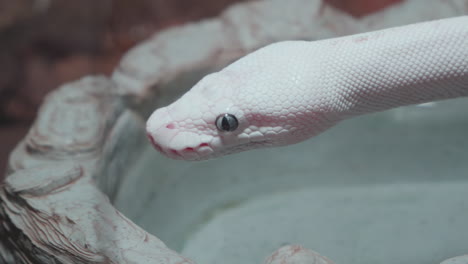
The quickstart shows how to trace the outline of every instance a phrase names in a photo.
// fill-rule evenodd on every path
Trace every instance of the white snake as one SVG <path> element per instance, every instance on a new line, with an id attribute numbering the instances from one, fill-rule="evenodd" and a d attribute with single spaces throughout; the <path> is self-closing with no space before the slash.
<path id="1" fill-rule="evenodd" d="M 156 110 L 147 121 L 147 133 L 156 149 L 173 159 L 201 160 L 261 147 L 286 145 L 300 142 L 320 133 L 346 118 L 401 106 L 464 96 L 468 96 L 468 16 L 464 16 L 349 36 L 312 42 L 298 41 L 279 42 L 260 49 L 240 59 L 218 72 L 206 76 L 182 97 L 170 105 Z"/>

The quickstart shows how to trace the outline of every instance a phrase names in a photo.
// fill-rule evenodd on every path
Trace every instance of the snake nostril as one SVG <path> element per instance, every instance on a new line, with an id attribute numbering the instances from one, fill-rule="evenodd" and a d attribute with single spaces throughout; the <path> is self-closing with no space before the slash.
<path id="1" fill-rule="evenodd" d="M 184 148 L 184 151 L 189 152 L 193 152 L 194 150 L 195 149 L 191 147 L 188 147 Z"/>
<path id="2" fill-rule="evenodd" d="M 202 143 L 198 146 L 201 147 L 207 147 L 210 145 L 207 143 Z"/>
<path id="3" fill-rule="evenodd" d="M 166 125 L 166 128 L 169 129 L 174 129 L 175 127 L 176 126 L 172 123 L 170 123 Z"/>

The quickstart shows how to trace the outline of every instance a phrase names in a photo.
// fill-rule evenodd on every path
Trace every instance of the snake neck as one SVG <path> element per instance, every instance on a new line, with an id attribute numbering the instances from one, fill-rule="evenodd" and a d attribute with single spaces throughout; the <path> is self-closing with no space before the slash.
<path id="1" fill-rule="evenodd" d="M 331 104 L 335 105 L 336 112 L 346 117 L 381 111 L 396 107 L 464 96 L 468 96 L 468 17 L 455 18 L 413 25 L 323 41 L 321 45 L 327 55 L 327 59 L 322 65 L 323 86 L 334 95 Z"/>

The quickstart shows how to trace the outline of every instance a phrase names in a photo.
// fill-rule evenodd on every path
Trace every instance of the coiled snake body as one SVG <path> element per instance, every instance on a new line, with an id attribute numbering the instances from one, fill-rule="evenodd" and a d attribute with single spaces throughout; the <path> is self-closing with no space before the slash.
<path id="1" fill-rule="evenodd" d="M 312 42 L 300 41 L 279 42 L 260 49 L 240 59 L 218 72 L 208 75 L 178 100 L 168 106 L 156 110 L 147 121 L 147 133 L 156 148 L 169 157 L 177 159 L 196 160 L 206 159 L 255 148 L 285 145 L 301 142 L 320 133 L 344 119 L 359 115 L 407 105 L 464 96 L 468 96 L 468 16 L 464 16 L 349 36 Z"/>

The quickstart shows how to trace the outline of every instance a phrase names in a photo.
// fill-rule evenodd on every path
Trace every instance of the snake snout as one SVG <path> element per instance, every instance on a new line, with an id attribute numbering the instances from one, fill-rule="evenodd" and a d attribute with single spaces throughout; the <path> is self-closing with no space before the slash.
<path id="1" fill-rule="evenodd" d="M 177 148 L 173 146 L 165 146 L 157 143 L 153 135 L 149 132 L 147 132 L 147 136 L 149 140 L 155 149 L 164 155 L 174 159 L 195 160 L 199 160 L 203 156 L 212 152 L 213 151 L 211 147 L 208 143 L 201 143 L 195 146 L 189 146 Z"/>
<path id="2" fill-rule="evenodd" d="M 165 147 L 162 146 L 157 143 L 156 142 L 151 134 L 152 133 L 147 132 L 147 136 L 149 140 L 155 149 L 161 153 L 169 157 L 179 159 L 184 159 L 183 154 L 182 155 L 183 152 L 191 153 L 195 152 L 195 149 L 188 147 L 184 149 L 183 150 L 182 153 L 181 152 L 173 148 Z"/>
<path id="3" fill-rule="evenodd" d="M 155 149 L 161 152 L 163 152 L 163 151 L 162 147 L 157 144 L 154 139 L 152 135 L 150 134 L 152 133 L 147 132 L 147 136 L 149 140 L 152 144 Z"/>
<path id="4" fill-rule="evenodd" d="M 197 133 L 180 125 L 169 112 L 166 107 L 157 110 L 151 115 L 146 124 L 146 132 L 149 140 L 157 151 L 158 151 L 164 155 L 174 159 L 193 160 L 199 160 L 215 151 L 210 143 L 211 137 Z"/>

